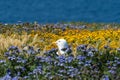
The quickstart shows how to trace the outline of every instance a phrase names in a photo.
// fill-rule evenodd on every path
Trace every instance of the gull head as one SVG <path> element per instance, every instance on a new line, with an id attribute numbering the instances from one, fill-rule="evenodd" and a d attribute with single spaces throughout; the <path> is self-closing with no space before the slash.
<path id="1" fill-rule="evenodd" d="M 60 39 L 55 42 L 59 49 L 63 48 L 67 48 L 68 46 L 67 41 L 64 39 Z"/>

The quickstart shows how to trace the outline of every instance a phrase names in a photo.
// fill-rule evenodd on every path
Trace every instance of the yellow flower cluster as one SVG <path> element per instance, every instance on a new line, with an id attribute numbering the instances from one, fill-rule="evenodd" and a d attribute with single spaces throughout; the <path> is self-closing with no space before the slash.
<path id="1" fill-rule="evenodd" d="M 32 32 L 28 34 L 27 32 L 22 32 L 21 34 L 15 33 L 9 34 L 9 37 L 8 34 L 0 34 L 0 45 L 4 47 L 0 48 L 0 51 L 4 51 L 3 50 L 8 48 L 11 45 L 19 46 L 19 47 L 28 45 L 41 48 L 43 50 L 48 50 L 52 48 L 56 48 L 56 45 L 51 43 L 54 42 L 59 39 L 62 38 L 66 39 L 69 45 L 71 45 L 73 49 L 76 49 L 77 46 L 81 44 L 86 44 L 91 45 L 99 49 L 103 49 L 105 45 L 107 45 L 112 48 L 115 49 L 120 48 L 120 29 L 111 29 L 101 30 L 103 29 L 91 31 L 89 30 L 73 29 L 67 29 L 64 31 L 61 29 L 54 29 L 56 28 L 49 30 L 43 29 L 45 30 L 36 30 L 30 31 Z"/>
<path id="2" fill-rule="evenodd" d="M 119 48 L 120 46 L 120 29 L 116 29 L 115 31 L 115 29 L 99 30 L 92 31 L 88 30 L 84 30 L 72 29 L 66 29 L 65 31 L 59 30 L 56 32 L 58 33 L 54 32 L 42 32 L 38 31 L 34 32 L 34 34 L 38 34 L 39 42 L 37 43 L 40 43 L 36 46 L 41 46 L 42 48 L 46 46 L 46 49 L 50 49 L 56 47 L 53 43 L 52 45 L 51 43 L 56 41 L 58 39 L 62 38 L 66 39 L 69 44 L 75 49 L 78 45 L 82 44 L 86 44 L 91 45 L 99 49 L 105 48 L 103 47 L 106 45 L 107 45 L 112 48 L 115 49 L 115 48 Z M 41 44 L 42 44 L 43 42 L 43 45 L 38 45 Z M 31 34 L 32 36 L 32 33 Z"/>

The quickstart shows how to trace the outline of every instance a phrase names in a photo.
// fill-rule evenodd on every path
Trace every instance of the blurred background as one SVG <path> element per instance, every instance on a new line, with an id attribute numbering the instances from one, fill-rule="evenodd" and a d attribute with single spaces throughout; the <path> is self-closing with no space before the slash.
<path id="1" fill-rule="evenodd" d="M 5 23 L 15 23 L 19 21 L 26 22 L 32 22 L 36 21 L 40 23 L 49 23 L 66 22 L 80 22 L 78 21 L 87 22 L 92 22 L 109 23 L 119 23 L 120 21 L 120 0 L 0 0 L 0 22 Z"/>

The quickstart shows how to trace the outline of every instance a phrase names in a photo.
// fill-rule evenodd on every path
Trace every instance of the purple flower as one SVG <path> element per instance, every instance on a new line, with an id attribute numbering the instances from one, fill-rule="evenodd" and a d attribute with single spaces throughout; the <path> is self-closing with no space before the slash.
<path id="1" fill-rule="evenodd" d="M 66 70 L 58 70 L 59 73 L 66 73 Z"/>
<path id="2" fill-rule="evenodd" d="M 80 61 L 77 63 L 81 65 L 85 63 Z"/>
<path id="3" fill-rule="evenodd" d="M 12 80 L 12 77 L 10 75 L 6 74 L 3 78 L 0 78 L 0 80 Z"/>
<path id="4" fill-rule="evenodd" d="M 91 66 L 91 62 L 93 61 L 89 60 L 85 62 L 84 66 Z"/>
<path id="5" fill-rule="evenodd" d="M 15 46 L 11 46 L 8 48 L 8 51 L 13 50 L 15 50 L 19 48 Z"/>
<path id="6" fill-rule="evenodd" d="M 72 78 L 76 76 L 76 74 L 72 73 L 71 72 L 70 77 L 72 77 Z"/>
<path id="7" fill-rule="evenodd" d="M 11 70 L 10 69 L 6 69 L 8 70 L 6 71 L 8 75 L 11 75 Z"/>
<path id="8" fill-rule="evenodd" d="M 117 64 L 120 65 L 120 61 L 118 61 Z"/>
<path id="9" fill-rule="evenodd" d="M 113 70 L 111 70 L 107 71 L 111 73 L 111 74 L 115 74 L 116 72 Z"/>
<path id="10" fill-rule="evenodd" d="M 83 44 L 81 46 L 80 44 L 77 48 L 77 51 L 80 51 L 78 50 L 82 51 L 87 49 L 87 45 Z"/>
<path id="11" fill-rule="evenodd" d="M 87 56 L 92 57 L 94 56 L 93 52 L 91 51 L 89 51 L 87 55 Z"/>
<path id="12" fill-rule="evenodd" d="M 36 60 L 40 60 L 44 57 L 40 56 L 36 56 L 35 58 Z"/>
<path id="13" fill-rule="evenodd" d="M 63 77 L 63 74 L 57 73 L 55 74 L 58 76 Z"/>
<path id="14" fill-rule="evenodd" d="M 88 60 L 84 63 L 89 64 L 93 62 L 90 60 Z"/>
<path id="15" fill-rule="evenodd" d="M 78 54 L 77 59 L 81 61 L 86 59 L 86 57 L 81 55 L 79 55 Z"/>
<path id="16" fill-rule="evenodd" d="M 80 74 L 77 68 L 70 68 L 67 72 L 67 73 L 70 77 L 74 77 L 79 74 Z"/>
<path id="17" fill-rule="evenodd" d="M 27 52 L 30 56 L 30 54 L 35 54 L 35 51 L 33 50 L 27 50 Z"/>
<path id="18" fill-rule="evenodd" d="M 63 67 L 61 66 L 65 66 L 65 64 L 60 62 L 59 61 L 57 65 Z"/>
<path id="19" fill-rule="evenodd" d="M 69 69 L 73 68 L 73 66 L 65 66 L 65 68 Z"/>
<path id="20" fill-rule="evenodd" d="M 92 65 L 87 63 L 83 66 L 90 66 Z"/>
<path id="21" fill-rule="evenodd" d="M 65 59 L 66 63 L 71 63 L 74 59 L 74 57 L 70 56 L 69 56 Z"/>
<path id="22" fill-rule="evenodd" d="M 25 79 L 25 80 L 29 78 L 29 76 L 24 76 L 23 79 Z"/>
<path id="23" fill-rule="evenodd" d="M 41 59 L 39 59 L 41 63 L 42 62 L 46 62 L 45 57 L 41 57 Z"/>
<path id="24" fill-rule="evenodd" d="M 5 60 L 0 60 L 0 64 L 5 63 L 7 61 Z"/>
<path id="25" fill-rule="evenodd" d="M 111 66 L 108 66 L 108 69 L 111 69 Z"/>
<path id="26" fill-rule="evenodd" d="M 59 61 L 59 62 L 63 63 L 61 62 L 65 62 L 65 56 L 58 56 L 57 58 Z"/>
<path id="27" fill-rule="evenodd" d="M 53 49 L 49 50 L 49 53 L 55 53 L 59 50 L 56 48 L 51 48 Z"/>
<path id="28" fill-rule="evenodd" d="M 51 62 L 51 57 L 49 56 L 44 58 L 45 60 L 45 62 Z"/>
<path id="29" fill-rule="evenodd" d="M 85 25 L 81 25 L 76 27 L 79 29 L 84 29 L 88 27 Z"/>
<path id="30" fill-rule="evenodd" d="M 110 80 L 108 76 L 106 74 L 105 77 L 104 76 L 103 80 Z"/>
<path id="31" fill-rule="evenodd" d="M 37 70 L 37 73 L 42 74 L 42 66 L 36 66 L 38 67 L 34 70 Z"/>
<path id="32" fill-rule="evenodd" d="M 12 61 L 17 59 L 16 58 L 15 56 L 10 56 L 12 57 L 8 57 L 8 60 Z"/>
<path id="33" fill-rule="evenodd" d="M 32 46 L 28 46 L 28 48 L 27 52 L 29 55 L 34 54 L 36 53 L 33 47 Z"/>
<path id="34" fill-rule="evenodd" d="M 10 54 L 9 52 L 5 52 L 4 54 L 7 58 Z"/>
<path id="35" fill-rule="evenodd" d="M 117 68 L 118 67 L 113 67 L 115 66 L 111 67 L 111 69 L 116 70 Z"/>
<path id="36" fill-rule="evenodd" d="M 119 57 L 115 57 L 114 56 L 115 60 L 120 60 L 120 58 Z"/>
<path id="37" fill-rule="evenodd" d="M 99 50 L 93 47 L 89 47 L 87 50 L 87 52 L 97 52 Z"/>
<path id="38" fill-rule="evenodd" d="M 28 61 L 26 60 L 25 60 L 20 61 L 24 64 Z"/>
<path id="39" fill-rule="evenodd" d="M 113 64 L 114 67 L 118 66 L 116 65 L 118 64 Z"/>
<path id="40" fill-rule="evenodd" d="M 33 75 L 33 72 L 29 72 L 28 75 Z"/>
<path id="41" fill-rule="evenodd" d="M 19 77 L 21 74 L 21 72 L 18 71 L 17 74 Z"/>
<path id="42" fill-rule="evenodd" d="M 52 48 L 54 49 L 49 50 L 44 53 L 46 56 L 50 56 L 54 57 L 58 55 L 55 53 L 59 50 L 56 48 Z"/>
<path id="43" fill-rule="evenodd" d="M 20 77 L 16 76 L 11 79 L 13 80 L 19 80 L 19 78 Z"/>

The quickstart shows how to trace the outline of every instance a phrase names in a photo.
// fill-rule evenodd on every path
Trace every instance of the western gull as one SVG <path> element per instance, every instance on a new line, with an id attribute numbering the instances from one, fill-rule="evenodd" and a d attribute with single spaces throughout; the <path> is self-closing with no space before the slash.
<path id="1" fill-rule="evenodd" d="M 70 47 L 65 39 L 60 39 L 56 41 L 55 44 L 57 45 L 58 49 L 57 55 L 71 55 L 72 52 L 71 47 Z"/>

